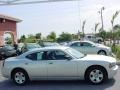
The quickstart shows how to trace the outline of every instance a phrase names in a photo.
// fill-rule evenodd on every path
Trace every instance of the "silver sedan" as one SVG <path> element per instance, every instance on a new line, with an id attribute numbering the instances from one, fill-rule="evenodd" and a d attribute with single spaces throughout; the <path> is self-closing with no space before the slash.
<path id="1" fill-rule="evenodd" d="M 28 81 L 35 80 L 84 80 L 84 79 L 89 82 L 95 84 L 99 84 L 111 78 L 117 73 L 118 67 L 116 64 L 116 62 L 115 58 L 101 55 L 85 55 L 79 52 L 74 49 L 68 47 L 64 47 L 59 46 L 55 47 L 48 47 L 36 49 L 29 51 L 19 56 L 6 59 L 2 67 L 2 74 L 4 77 L 12 79 L 15 84 L 20 85 L 25 85 Z"/>

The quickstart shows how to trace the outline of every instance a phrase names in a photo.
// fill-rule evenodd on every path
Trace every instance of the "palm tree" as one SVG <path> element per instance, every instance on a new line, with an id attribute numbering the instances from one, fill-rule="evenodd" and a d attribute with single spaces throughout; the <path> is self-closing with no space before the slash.
<path id="1" fill-rule="evenodd" d="M 100 13 L 102 26 L 101 29 L 102 30 L 104 30 L 104 26 L 103 19 L 103 10 L 105 10 L 105 7 L 103 7 L 100 9 L 101 10 L 97 12 Z"/>
<path id="2" fill-rule="evenodd" d="M 85 34 L 84 30 L 86 22 L 86 20 L 84 20 L 82 24 L 82 29 L 83 37 L 84 39 Z"/>
<path id="3" fill-rule="evenodd" d="M 95 32 L 95 36 L 96 34 L 96 32 L 98 27 L 100 23 L 95 23 L 95 30 L 94 28 Z"/>
<path id="4" fill-rule="evenodd" d="M 112 28 L 112 34 L 113 44 L 115 44 L 114 36 L 113 32 L 114 34 L 114 22 L 117 17 L 118 16 L 120 11 L 116 11 L 115 14 L 113 14 L 111 22 Z"/>

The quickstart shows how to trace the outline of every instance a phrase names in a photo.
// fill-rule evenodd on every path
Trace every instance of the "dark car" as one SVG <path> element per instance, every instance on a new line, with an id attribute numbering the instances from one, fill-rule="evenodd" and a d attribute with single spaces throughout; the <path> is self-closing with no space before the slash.
<path id="1" fill-rule="evenodd" d="M 39 44 L 35 43 L 26 43 L 22 46 L 21 51 L 21 53 L 23 53 L 27 51 L 31 50 L 35 48 L 41 48 L 41 46 Z"/>
<path id="2" fill-rule="evenodd" d="M 16 51 L 13 46 L 7 45 L 3 45 L 5 46 L 0 46 L 0 59 L 4 59 L 9 57 L 16 56 Z"/>

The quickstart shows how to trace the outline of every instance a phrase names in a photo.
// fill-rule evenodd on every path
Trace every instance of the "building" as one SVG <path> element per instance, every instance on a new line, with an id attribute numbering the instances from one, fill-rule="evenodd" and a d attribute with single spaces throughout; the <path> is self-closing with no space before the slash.
<path id="1" fill-rule="evenodd" d="M 5 44 L 4 41 L 4 36 L 7 32 L 8 33 L 12 36 L 13 41 L 12 39 L 12 43 L 16 42 L 17 44 L 17 23 L 21 22 L 21 20 L 13 17 L 1 14 L 0 15 L 0 45 L 4 45 Z"/>

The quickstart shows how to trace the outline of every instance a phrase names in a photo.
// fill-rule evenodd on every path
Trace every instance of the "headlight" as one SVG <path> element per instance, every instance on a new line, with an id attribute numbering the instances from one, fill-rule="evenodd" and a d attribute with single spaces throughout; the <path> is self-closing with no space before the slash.
<path id="1" fill-rule="evenodd" d="M 109 68 L 111 68 L 117 65 L 116 64 L 114 61 L 114 63 L 111 63 L 109 64 Z"/>

